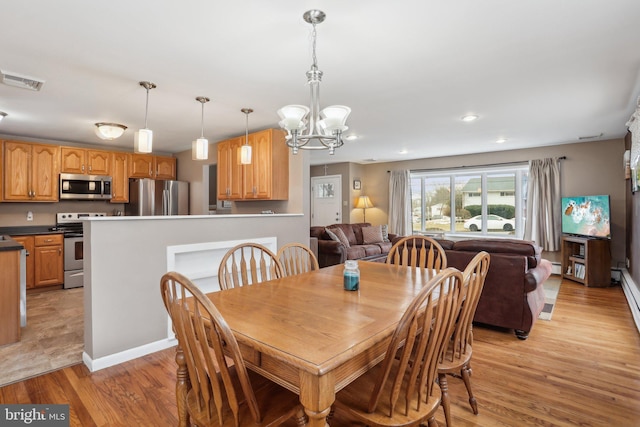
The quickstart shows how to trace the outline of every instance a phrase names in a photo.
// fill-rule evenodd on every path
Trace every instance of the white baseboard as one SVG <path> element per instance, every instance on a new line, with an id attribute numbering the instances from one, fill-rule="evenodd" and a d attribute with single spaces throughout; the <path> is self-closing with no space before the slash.
<path id="1" fill-rule="evenodd" d="M 95 359 L 90 358 L 86 352 L 83 352 L 82 358 L 84 363 L 91 372 L 93 372 L 119 364 L 140 357 L 175 346 L 177 342 L 176 338 L 161 340 L 141 346 L 103 357 Z"/>
<path id="2" fill-rule="evenodd" d="M 621 269 L 622 275 L 621 285 L 629 304 L 632 314 L 634 321 L 639 332 L 640 332 L 640 287 L 633 280 L 627 269 Z"/>

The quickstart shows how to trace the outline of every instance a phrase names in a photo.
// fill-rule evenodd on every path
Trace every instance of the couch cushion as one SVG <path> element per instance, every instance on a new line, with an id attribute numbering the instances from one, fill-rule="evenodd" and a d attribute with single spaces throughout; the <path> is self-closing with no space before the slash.
<path id="1" fill-rule="evenodd" d="M 388 225 L 386 224 L 380 226 L 381 228 L 383 240 L 383 242 L 390 242 L 388 230 Z"/>
<path id="2" fill-rule="evenodd" d="M 338 241 L 348 248 L 349 246 L 350 248 L 350 243 L 346 236 L 341 228 L 335 227 L 337 228 L 328 228 L 327 227 L 326 232 L 332 240 Z"/>
<path id="3" fill-rule="evenodd" d="M 358 226 L 357 233 L 361 235 L 358 237 L 354 228 L 360 224 L 347 224 L 339 223 L 337 224 L 333 224 L 326 227 L 328 229 L 340 228 L 341 229 L 351 245 L 362 244 L 361 232 Z M 370 225 L 369 223 L 365 225 Z"/>
<path id="4" fill-rule="evenodd" d="M 361 229 L 363 237 L 363 244 L 371 244 L 383 242 L 382 230 L 380 226 L 371 226 L 369 227 L 362 227 Z"/>

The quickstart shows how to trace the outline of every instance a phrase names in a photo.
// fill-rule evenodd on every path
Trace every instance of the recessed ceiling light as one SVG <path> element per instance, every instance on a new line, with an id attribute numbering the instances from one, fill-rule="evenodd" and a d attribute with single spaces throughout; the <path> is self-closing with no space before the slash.
<path id="1" fill-rule="evenodd" d="M 495 142 L 499 144 L 505 143 L 508 140 L 505 138 L 500 138 L 495 141 Z"/>
<path id="2" fill-rule="evenodd" d="M 355 140 L 359 138 L 357 135 L 352 134 L 347 136 L 346 135 L 345 140 L 351 141 Z"/>
<path id="3" fill-rule="evenodd" d="M 467 122 L 471 122 L 476 120 L 480 117 L 477 115 L 469 114 L 461 117 L 461 120 Z"/>
<path id="4" fill-rule="evenodd" d="M 408 152 L 408 150 L 404 149 L 402 150 L 401 151 L 400 149 L 399 154 L 407 154 Z"/>

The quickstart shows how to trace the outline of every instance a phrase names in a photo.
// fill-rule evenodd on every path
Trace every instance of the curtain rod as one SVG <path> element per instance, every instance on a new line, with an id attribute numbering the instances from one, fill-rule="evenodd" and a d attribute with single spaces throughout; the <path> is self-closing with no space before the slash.
<path id="1" fill-rule="evenodd" d="M 426 172 L 444 170 L 458 169 L 473 168 L 480 168 L 496 166 L 517 165 L 524 163 L 529 161 L 525 161 L 523 162 L 511 162 L 497 163 L 481 165 L 468 166 L 448 167 L 441 168 L 423 169 L 412 169 L 411 172 Z M 567 158 L 566 156 L 557 157 L 558 160 L 566 160 Z M 390 170 L 387 170 L 387 174 L 391 172 Z"/>

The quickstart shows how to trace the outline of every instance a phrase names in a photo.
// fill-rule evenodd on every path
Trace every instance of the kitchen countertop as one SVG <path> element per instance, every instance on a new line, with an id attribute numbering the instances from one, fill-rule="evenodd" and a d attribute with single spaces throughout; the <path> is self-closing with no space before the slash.
<path id="1" fill-rule="evenodd" d="M 6 235 L 0 235 L 0 252 L 9 251 L 13 251 L 20 250 L 24 248 L 23 245 L 10 238 L 10 236 Z"/>
<path id="2" fill-rule="evenodd" d="M 19 235 L 32 235 L 55 234 L 60 234 L 63 232 L 60 230 L 51 230 L 55 225 L 43 225 L 41 226 L 26 226 L 4 227 L 0 227 L 0 235 L 18 236 Z"/>

